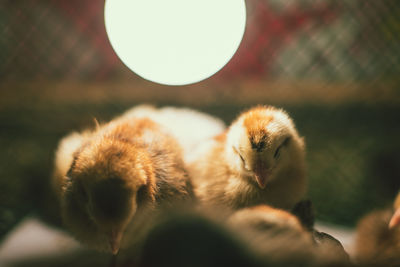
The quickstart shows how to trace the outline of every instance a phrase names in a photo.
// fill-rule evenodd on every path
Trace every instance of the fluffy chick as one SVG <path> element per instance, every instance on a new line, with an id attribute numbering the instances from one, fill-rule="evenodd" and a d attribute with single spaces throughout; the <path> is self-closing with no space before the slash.
<path id="1" fill-rule="evenodd" d="M 268 204 L 278 208 L 291 209 L 304 195 L 306 188 L 304 140 L 299 136 L 291 119 L 285 111 L 271 106 L 260 106 L 251 109 L 241 114 L 224 133 L 206 143 L 201 144 L 202 150 L 193 161 L 188 162 L 189 170 L 194 182 L 198 197 L 207 204 L 216 205 L 223 205 L 233 209 L 262 204 Z"/>
<path id="2" fill-rule="evenodd" d="M 296 204 L 291 213 L 297 217 L 301 223 L 304 228 L 312 235 L 315 245 L 319 252 L 318 253 L 325 262 L 331 262 L 350 263 L 348 255 L 340 241 L 335 238 L 329 234 L 324 232 L 321 232 L 314 228 L 315 220 L 314 209 L 311 200 L 303 200 Z"/>
<path id="3" fill-rule="evenodd" d="M 347 266 L 349 263 L 348 257 L 340 243 L 330 235 L 316 231 L 312 231 L 300 221 L 298 217 L 286 211 L 265 205 L 259 205 L 254 207 L 241 209 L 232 214 L 227 221 L 230 226 L 247 242 L 254 251 L 264 259 L 268 266 Z"/>
<path id="4" fill-rule="evenodd" d="M 185 161 L 190 161 L 191 158 L 195 157 L 197 149 L 202 142 L 215 136 L 222 133 L 226 128 L 225 122 L 215 117 L 205 113 L 188 108 L 166 107 L 159 108 L 149 105 L 139 105 L 129 110 L 121 116 L 125 118 L 136 118 L 147 117 L 163 126 L 172 134 L 182 147 Z"/>
<path id="5" fill-rule="evenodd" d="M 236 232 L 229 231 L 223 221 L 226 217 L 222 218 L 220 213 L 216 213 L 212 210 L 184 209 L 163 211 L 154 222 L 157 222 L 151 227 L 140 251 L 139 262 L 122 262 L 122 266 L 186 266 L 246 266 L 259 267 L 264 266 L 257 258 L 255 254 L 237 236 Z"/>
<path id="6" fill-rule="evenodd" d="M 266 205 L 261 205 L 253 207 L 241 209 L 232 214 L 227 221 L 228 225 L 248 244 L 253 251 L 264 259 L 268 263 L 267 266 L 303 266 L 305 265 L 310 266 L 315 260 L 315 255 L 314 244 L 310 233 L 304 229 L 297 217 L 284 210 L 276 209 Z"/>
<path id="7" fill-rule="evenodd" d="M 176 202 L 192 199 L 193 191 L 182 161 L 180 148 L 176 141 L 160 126 L 148 118 L 130 119 L 121 117 L 103 126 L 92 132 L 75 133 L 61 140 L 56 156 L 55 169 L 53 183 L 60 199 L 62 216 L 64 224 L 77 239 L 87 245 L 98 250 L 111 252 L 116 255 L 121 245 L 131 242 L 123 236 L 141 215 L 162 205 L 172 205 Z"/>
<path id="8" fill-rule="evenodd" d="M 400 266 L 400 228 L 398 220 L 399 213 L 398 211 L 400 204 L 400 193 L 399 193 L 394 203 L 395 212 L 390 208 L 374 211 L 368 214 L 360 220 L 357 226 L 355 245 L 355 258 L 361 263 L 379 266 Z"/>
<path id="9" fill-rule="evenodd" d="M 267 229 L 274 227 L 289 229 L 291 229 L 297 232 L 311 241 L 311 235 L 309 235 L 297 217 L 286 211 L 279 209 L 277 209 L 267 205 L 259 205 L 257 206 L 241 209 L 232 214 L 228 219 L 228 224 L 241 227 L 242 226 L 247 226 L 258 230 Z"/>

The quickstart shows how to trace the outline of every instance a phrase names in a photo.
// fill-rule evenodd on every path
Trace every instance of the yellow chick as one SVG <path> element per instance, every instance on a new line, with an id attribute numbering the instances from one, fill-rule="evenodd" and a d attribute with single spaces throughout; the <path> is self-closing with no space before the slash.
<path id="1" fill-rule="evenodd" d="M 132 119 L 121 117 L 103 126 L 99 127 L 92 132 L 74 133 L 61 140 L 56 156 L 53 183 L 60 200 L 63 222 L 69 231 L 81 242 L 95 249 L 116 254 L 121 246 L 130 242 L 124 236 L 141 215 L 162 205 L 171 206 L 175 203 L 192 199 L 193 195 L 192 187 L 184 166 L 179 145 L 171 135 L 159 125 L 148 118 Z"/>
<path id="2" fill-rule="evenodd" d="M 216 205 L 222 205 L 234 209 L 261 204 L 268 204 L 278 208 L 291 209 L 303 196 L 306 190 L 305 160 L 304 141 L 299 135 L 291 119 L 285 111 L 269 106 L 259 106 L 242 113 L 230 126 L 224 133 L 207 142 L 201 143 L 201 152 L 196 154 L 196 158 L 187 162 L 190 174 L 193 179 L 197 195 L 205 204 Z"/>

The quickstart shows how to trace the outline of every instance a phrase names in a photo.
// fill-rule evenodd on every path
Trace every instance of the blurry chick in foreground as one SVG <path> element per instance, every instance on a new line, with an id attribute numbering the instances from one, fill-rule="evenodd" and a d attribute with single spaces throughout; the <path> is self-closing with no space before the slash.
<path id="1" fill-rule="evenodd" d="M 360 220 L 357 226 L 355 245 L 355 256 L 358 262 L 365 264 L 374 264 L 377 266 L 400 266 L 400 227 L 399 222 L 400 194 L 399 192 L 394 203 L 394 210 L 390 208 L 374 211 L 368 214 Z"/>
<path id="2" fill-rule="evenodd" d="M 327 255 L 316 246 L 311 235 L 301 224 L 295 216 L 283 210 L 276 209 L 265 205 L 260 205 L 255 207 L 241 209 L 226 217 L 224 213 L 214 209 L 179 210 L 169 211 L 155 220 L 156 224 L 150 230 L 142 248 L 139 264 L 134 265 L 132 261 L 127 261 L 121 266 L 250 266 L 254 267 L 269 266 L 283 267 L 294 266 L 348 266 L 347 264 L 335 260 L 333 255 Z"/>
<path id="3" fill-rule="evenodd" d="M 316 239 L 315 233 L 304 227 L 297 217 L 286 211 L 278 209 L 265 205 L 259 205 L 254 207 L 241 209 L 232 214 L 227 221 L 229 226 L 244 239 L 257 254 L 264 258 L 264 261 L 268 263 L 267 266 L 273 265 L 284 266 L 323 266 L 327 265 L 332 266 L 345 266 L 349 263 L 347 255 L 341 247 L 341 251 L 325 239 L 328 239 L 323 236 L 321 244 L 321 239 Z M 324 234 L 337 242 L 334 238 L 324 233 L 316 232 L 320 234 Z"/>
<path id="4" fill-rule="evenodd" d="M 263 263 L 246 243 L 242 242 L 236 232 L 231 231 L 221 221 L 220 214 L 215 214 L 213 210 L 191 210 L 179 209 L 181 210 L 168 211 L 155 220 L 155 224 L 150 230 L 145 240 L 139 256 L 139 262 L 123 261 L 121 266 L 144 266 L 149 267 L 170 266 L 179 267 L 196 266 L 201 267 L 205 266 L 210 267 L 214 267 L 227 266 L 232 267 L 236 266 L 257 267 L 265 266 Z"/>
<path id="5" fill-rule="evenodd" d="M 316 247 L 319 251 L 319 254 L 323 256 L 326 260 L 334 261 L 342 263 L 350 263 L 350 259 L 342 244 L 334 237 L 327 233 L 319 231 L 315 228 L 315 217 L 313 205 L 310 200 L 303 200 L 298 202 L 292 210 L 291 213 L 296 216 L 301 223 L 304 229 L 310 233 L 312 237 Z"/>
<path id="6" fill-rule="evenodd" d="M 277 209 L 264 205 L 242 209 L 235 212 L 227 217 L 223 211 L 211 209 L 199 209 L 189 212 L 184 210 L 170 212 L 157 220 L 155 227 L 151 230 L 143 247 L 142 263 L 137 266 L 278 266 L 310 266 L 315 261 L 314 256 L 313 244 L 310 233 L 305 231 L 297 218 L 285 211 Z"/>
<path id="7" fill-rule="evenodd" d="M 56 153 L 55 167 L 53 183 L 60 200 L 63 223 L 76 238 L 83 243 L 98 250 L 117 253 L 121 245 L 127 244 L 132 241 L 124 237 L 124 233 L 146 212 L 162 205 L 170 206 L 177 202 L 182 202 L 193 197 L 192 188 L 182 161 L 180 148 L 176 141 L 160 126 L 151 120 L 146 118 L 136 119 L 121 117 L 109 123 L 99 127 L 92 132 L 73 133 L 62 140 Z"/>
<path id="8" fill-rule="evenodd" d="M 268 262 L 267 266 L 275 266 L 280 264 L 284 266 L 301 266 L 305 265 L 310 266 L 315 260 L 314 249 L 314 245 L 312 241 L 311 234 L 304 229 L 298 219 L 289 213 L 283 210 L 276 209 L 266 205 L 261 205 L 253 207 L 242 209 L 235 212 L 228 218 L 227 222 L 231 229 L 239 235 L 249 246 L 254 252 Z"/>
<path id="9" fill-rule="evenodd" d="M 261 204 L 268 204 L 278 208 L 291 209 L 303 196 L 306 190 L 305 161 L 304 142 L 297 132 L 292 120 L 285 111 L 271 106 L 260 106 L 251 109 L 241 114 L 224 133 L 201 145 L 202 151 L 193 159 L 187 162 L 190 174 L 193 179 L 198 197 L 208 205 L 221 205 L 234 209 Z"/>

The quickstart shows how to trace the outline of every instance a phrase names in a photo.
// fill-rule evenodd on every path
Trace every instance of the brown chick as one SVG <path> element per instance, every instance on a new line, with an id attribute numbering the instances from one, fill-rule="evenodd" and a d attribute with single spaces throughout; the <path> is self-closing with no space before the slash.
<path id="1" fill-rule="evenodd" d="M 394 213 L 391 208 L 379 210 L 370 213 L 360 220 L 357 226 L 357 229 L 355 243 L 355 258 L 361 263 L 366 264 L 374 264 L 377 266 L 400 266 L 400 233 L 399 218 L 400 194 L 399 192 L 394 203 Z"/>
<path id="2" fill-rule="evenodd" d="M 304 228 L 312 235 L 316 248 L 321 259 L 327 263 L 329 262 L 342 263 L 350 263 L 350 259 L 348 255 L 340 241 L 335 238 L 327 233 L 318 231 L 314 226 L 315 221 L 314 209 L 311 200 L 303 200 L 296 204 L 291 213 L 297 217 L 301 223 Z"/>
<path id="3" fill-rule="evenodd" d="M 268 266 L 310 266 L 316 261 L 314 245 L 311 234 L 303 227 L 297 217 L 286 211 L 278 209 L 265 205 L 261 205 L 253 207 L 241 209 L 232 214 L 227 221 L 228 225 L 250 246 L 255 253 L 264 259 Z"/>
<path id="4" fill-rule="evenodd" d="M 291 119 L 285 111 L 271 106 L 259 106 L 242 113 L 230 126 L 225 132 L 207 143 L 202 144 L 202 152 L 192 161 L 187 163 L 195 185 L 197 195 L 205 204 L 214 205 L 222 205 L 234 209 L 261 204 L 268 204 L 278 208 L 290 209 L 304 196 L 306 188 L 304 141 L 298 134 Z"/>
<path id="5" fill-rule="evenodd" d="M 311 235 L 307 233 L 306 229 L 303 226 L 297 217 L 286 211 L 285 210 L 277 209 L 267 205 L 259 205 L 257 206 L 241 209 L 232 214 L 228 219 L 228 223 L 232 225 L 248 226 L 253 228 L 262 229 L 268 229 L 272 227 L 276 227 L 283 228 L 292 229 L 296 231 L 301 235 L 306 236 L 306 238 L 311 240 Z"/>
<path id="6" fill-rule="evenodd" d="M 123 236 L 146 211 L 153 210 L 163 205 L 170 206 L 177 202 L 181 202 L 192 199 L 193 195 L 191 185 L 184 167 L 179 146 L 175 140 L 156 123 L 147 118 L 135 119 L 122 117 L 110 122 L 94 131 L 81 134 L 72 134 L 61 141 L 56 155 L 55 172 L 53 183 L 60 199 L 62 216 L 64 224 L 78 240 L 87 245 L 98 250 L 117 253 L 121 245 L 128 245 L 131 241 Z"/>
<path id="7" fill-rule="evenodd" d="M 172 266 L 176 267 L 181 266 L 244 266 L 248 266 L 259 267 L 264 266 L 257 259 L 247 246 L 237 238 L 236 232 L 229 231 L 224 222 L 227 217 L 221 216 L 225 213 L 209 209 L 205 210 L 184 207 L 180 209 L 164 209 L 161 213 L 157 214 L 157 219 L 153 220 L 154 224 L 150 227 L 142 245 L 139 250 L 138 260 L 134 261 L 130 259 L 120 261 L 121 266 Z"/>
<path id="8" fill-rule="evenodd" d="M 229 217 L 227 222 L 250 246 L 259 255 L 264 259 L 268 266 L 346 266 L 350 264 L 348 257 L 340 243 L 330 235 L 316 231 L 312 231 L 300 221 L 298 217 L 284 210 L 278 209 L 265 205 L 259 205 L 254 207 L 238 210 Z"/>

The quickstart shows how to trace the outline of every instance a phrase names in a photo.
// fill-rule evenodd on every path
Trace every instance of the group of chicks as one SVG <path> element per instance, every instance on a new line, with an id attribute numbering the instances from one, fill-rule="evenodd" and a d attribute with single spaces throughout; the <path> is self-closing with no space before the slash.
<path id="1" fill-rule="evenodd" d="M 95 129 L 71 133 L 60 141 L 56 154 L 52 185 L 58 199 L 64 226 L 78 241 L 94 249 L 115 254 L 125 254 L 125 266 L 159 266 L 153 257 L 146 257 L 155 247 L 164 243 L 166 236 L 156 235 L 166 229 L 166 235 L 170 241 L 161 251 L 166 251 L 178 243 L 181 227 L 174 231 L 164 225 L 177 223 L 181 217 L 198 219 L 184 239 L 187 243 L 194 231 L 202 231 L 204 225 L 198 221 L 213 225 L 214 229 L 223 229 L 209 236 L 209 242 L 218 242 L 220 232 L 231 233 L 235 238 L 224 243 L 243 244 L 258 261 L 247 266 L 292 266 L 295 261 L 297 266 L 320 266 L 332 264 L 347 266 L 351 263 L 340 242 L 327 234 L 315 231 L 313 213 L 310 201 L 302 201 L 307 187 L 304 140 L 299 135 L 292 120 L 284 110 L 269 106 L 257 106 L 242 113 L 227 128 L 221 120 L 210 115 L 189 109 L 168 107 L 160 108 L 144 105 L 133 108 L 109 122 L 101 125 L 96 122 Z M 391 226 L 399 223 L 400 212 L 392 219 Z M 186 263 L 180 266 L 200 266 L 194 258 L 191 264 Z M 198 249 L 195 244 L 187 244 L 194 250 Z M 192 224 L 186 223 L 184 229 Z"/>

